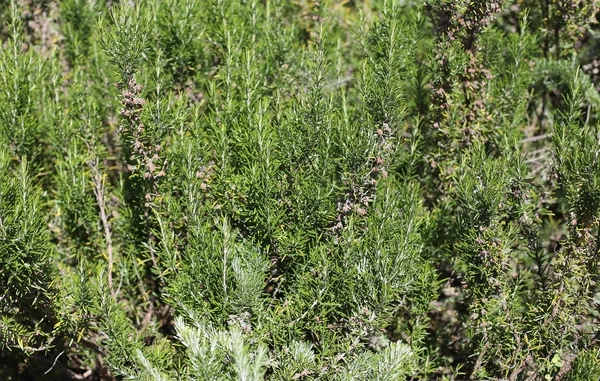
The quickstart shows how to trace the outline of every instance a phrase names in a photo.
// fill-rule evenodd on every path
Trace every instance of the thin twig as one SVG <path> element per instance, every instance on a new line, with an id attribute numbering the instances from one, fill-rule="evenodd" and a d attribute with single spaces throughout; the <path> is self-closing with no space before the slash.
<path id="1" fill-rule="evenodd" d="M 96 156 L 93 160 L 89 160 L 88 165 L 92 172 L 92 178 L 94 185 L 94 191 L 99 209 L 99 214 L 103 227 L 105 240 L 106 240 L 108 263 L 108 269 L 107 273 L 108 285 L 112 297 L 114 296 L 112 273 L 113 269 L 113 253 L 112 234 L 110 225 L 106 211 L 105 196 L 105 187 L 99 169 L 99 160 Z"/>
<path id="2" fill-rule="evenodd" d="M 48 374 L 49 372 L 53 370 L 56 365 L 58 359 L 63 353 L 64 355 L 64 351 L 61 351 L 56 357 L 52 365 L 44 374 Z"/>
<path id="3" fill-rule="evenodd" d="M 43 346 L 35 348 L 31 347 L 24 347 L 22 348 L 24 351 L 33 353 L 36 352 L 42 352 L 47 350 L 51 348 L 51 343 L 54 341 L 55 337 L 52 337 L 48 342 L 48 343 Z"/>
<path id="4" fill-rule="evenodd" d="M 535 142 L 541 140 L 543 140 L 551 136 L 551 134 L 545 134 L 541 135 L 538 135 L 525 138 L 520 141 L 520 143 Z"/>
<path id="5" fill-rule="evenodd" d="M 483 358 L 489 347 L 489 342 L 487 336 L 487 329 L 486 331 L 484 327 L 484 337 L 485 343 L 479 354 L 477 359 L 470 377 L 470 380 L 474 380 L 475 376 L 482 364 L 483 360 Z"/>

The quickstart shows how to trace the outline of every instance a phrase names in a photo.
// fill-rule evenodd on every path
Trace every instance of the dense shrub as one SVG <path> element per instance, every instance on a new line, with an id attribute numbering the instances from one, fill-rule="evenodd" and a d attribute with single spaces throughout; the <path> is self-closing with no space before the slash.
<path id="1" fill-rule="evenodd" d="M 600 380 L 599 324 L 600 202 L 600 62 L 596 0 L 547 1 L 459 0 L 404 1 L 164 0 L 128 1 L 78 0 L 10 0 L 0 7 L 0 377 L 4 380 L 509 380 Z"/>

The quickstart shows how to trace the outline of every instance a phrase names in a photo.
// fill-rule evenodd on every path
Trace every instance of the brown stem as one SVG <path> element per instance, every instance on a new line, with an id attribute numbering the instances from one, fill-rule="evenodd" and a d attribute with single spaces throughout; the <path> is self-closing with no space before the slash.
<path id="1" fill-rule="evenodd" d="M 26 346 L 22 348 L 25 351 L 31 353 L 39 352 L 43 352 L 48 350 L 53 347 L 51 347 L 52 342 L 54 341 L 56 337 L 52 337 L 45 345 L 38 347 L 32 347 Z"/>
<path id="2" fill-rule="evenodd" d="M 479 354 L 477 359 L 470 377 L 470 380 L 474 380 L 477 373 L 479 369 L 480 369 L 483 362 L 483 358 L 489 347 L 489 342 L 487 336 L 487 332 L 484 327 L 484 337 L 485 343 Z"/>
<path id="3" fill-rule="evenodd" d="M 509 378 L 509 381 L 514 381 L 521 372 L 526 369 L 526 368 L 533 360 L 533 356 L 529 355 L 521 362 L 520 366 L 515 369 L 512 373 Z"/>
<path id="4" fill-rule="evenodd" d="M 578 357 L 574 354 L 571 354 L 567 356 L 567 358 L 562 362 L 564 363 L 560 370 L 557 374 L 554 379 L 556 381 L 562 381 L 572 369 L 572 365 L 575 360 Z"/>
<path id="5" fill-rule="evenodd" d="M 99 214 L 103 227 L 105 240 L 106 240 L 108 263 L 108 269 L 107 274 L 108 286 L 112 297 L 114 296 L 112 273 L 113 269 L 113 255 L 112 234 L 110 225 L 106 211 L 105 196 L 105 190 L 104 185 L 99 168 L 99 161 L 97 157 L 87 162 L 92 172 L 92 178 L 94 185 L 94 191 L 99 209 Z"/>

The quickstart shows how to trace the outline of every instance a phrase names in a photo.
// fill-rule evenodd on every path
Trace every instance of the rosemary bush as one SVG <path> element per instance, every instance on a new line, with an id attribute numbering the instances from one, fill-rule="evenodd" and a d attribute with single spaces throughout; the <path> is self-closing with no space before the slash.
<path id="1" fill-rule="evenodd" d="M 0 380 L 591 380 L 600 380 L 600 267 L 600 82 L 598 1 L 468 0 L 293 1 L 275 0 L 9 0 L 0 9 Z"/>

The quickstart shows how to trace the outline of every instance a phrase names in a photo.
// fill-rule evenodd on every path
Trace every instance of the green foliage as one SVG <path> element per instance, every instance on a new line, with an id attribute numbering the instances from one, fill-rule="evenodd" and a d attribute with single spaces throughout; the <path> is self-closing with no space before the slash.
<path id="1" fill-rule="evenodd" d="M 181 319 L 177 319 L 175 323 L 179 339 L 186 348 L 190 369 L 190 378 L 202 380 L 215 378 L 230 380 L 240 379 L 256 381 L 263 380 L 268 363 L 267 349 L 264 344 L 252 345 L 246 342 L 241 329 L 235 326 L 226 331 L 220 331 L 199 322 L 198 328 L 191 328 L 185 325 Z"/>
<path id="2" fill-rule="evenodd" d="M 599 355 L 597 347 L 596 349 L 586 350 L 581 352 L 575 361 L 573 366 L 573 370 L 568 379 L 570 380 L 577 381 L 593 380 L 600 377 L 600 370 Z"/>
<path id="3" fill-rule="evenodd" d="M 600 172 L 598 160 L 600 94 L 597 1 L 415 1 L 151 0 L 129 1 L 64 0 L 12 1 L 0 9 L 2 49 L 0 53 L 0 378 L 54 380 L 84 379 L 179 380 L 595 380 L 599 379 Z"/>
<path id="4" fill-rule="evenodd" d="M 0 129 L 2 136 L 3 146 L 17 158 L 23 157 L 31 159 L 36 152 L 36 140 L 40 140 L 40 129 L 39 120 L 36 113 L 36 100 L 40 86 L 40 78 L 43 74 L 43 69 L 40 68 L 41 62 L 37 56 L 31 51 L 21 52 L 23 43 L 22 34 L 23 24 L 19 16 L 19 11 L 15 1 L 11 1 L 9 8 L 9 30 L 10 36 L 6 42 L 6 46 L 0 54 L 0 73 L 2 73 L 2 90 L 0 94 L 3 106 L 0 115 Z"/>
<path id="5" fill-rule="evenodd" d="M 52 263 L 52 247 L 44 219 L 43 206 L 39 190 L 33 183 L 27 172 L 27 163 L 24 159 L 17 169 L 11 170 L 9 157 L 3 152 L 0 157 L 0 271 L 1 298 L 0 347 L 3 351 L 14 346 L 23 350 L 32 350 L 52 340 L 51 336 L 53 325 L 57 320 L 53 295 L 56 291 L 53 284 L 54 269 Z"/>
<path id="6" fill-rule="evenodd" d="M 95 0 L 62 0 L 60 4 L 62 22 L 61 26 L 64 30 L 64 35 L 66 39 L 65 46 L 65 54 L 70 63 L 74 63 L 79 57 L 84 57 L 88 55 L 90 51 L 91 36 L 93 31 L 93 26 L 98 6 Z"/>
<path id="7" fill-rule="evenodd" d="M 133 5 L 123 5 L 118 7 L 113 8 L 110 13 L 109 26 L 105 26 L 106 22 L 103 18 L 99 19 L 96 29 L 102 32 L 99 39 L 100 45 L 103 49 L 109 61 L 116 69 L 121 78 L 122 86 L 125 86 L 131 79 L 138 69 L 142 56 L 147 49 L 149 27 L 148 25 L 149 21 L 146 13 L 142 13 L 142 7 Z"/>

